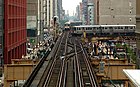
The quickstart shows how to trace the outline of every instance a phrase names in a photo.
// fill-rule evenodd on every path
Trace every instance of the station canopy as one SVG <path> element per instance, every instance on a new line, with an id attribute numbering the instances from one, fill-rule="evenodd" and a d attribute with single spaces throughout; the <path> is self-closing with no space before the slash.
<path id="1" fill-rule="evenodd" d="M 132 82 L 136 87 L 140 87 L 140 70 L 136 69 L 123 69 L 123 71 L 125 74 L 130 80 L 131 82 L 132 80 Z"/>

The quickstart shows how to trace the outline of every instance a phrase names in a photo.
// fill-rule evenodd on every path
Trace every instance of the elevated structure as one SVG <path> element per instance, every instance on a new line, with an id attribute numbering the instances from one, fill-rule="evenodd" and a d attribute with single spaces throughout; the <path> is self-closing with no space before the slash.
<path id="1" fill-rule="evenodd" d="M 130 82 L 129 83 L 130 87 L 140 87 L 140 73 L 139 75 L 140 71 L 140 70 L 127 69 L 123 69 L 124 74 L 129 78 Z"/>
<path id="2" fill-rule="evenodd" d="M 27 79 L 30 74 L 35 66 L 35 64 L 13 64 L 15 65 L 11 64 L 9 65 L 5 65 L 4 68 L 4 87 L 10 87 L 10 85 L 13 85 L 14 87 L 14 82 L 18 80 L 23 80 Z"/>
<path id="3" fill-rule="evenodd" d="M 101 61 L 96 59 L 92 59 L 92 63 L 94 67 L 95 70 L 95 66 L 97 70 L 98 68 L 98 71 L 96 73 L 98 80 L 100 83 L 105 84 L 103 85 L 108 87 L 112 85 L 119 86 L 128 87 L 129 79 L 124 75 L 123 70 L 124 69 L 135 69 L 135 64 L 128 64 L 128 61 L 125 59 L 104 59 Z"/>

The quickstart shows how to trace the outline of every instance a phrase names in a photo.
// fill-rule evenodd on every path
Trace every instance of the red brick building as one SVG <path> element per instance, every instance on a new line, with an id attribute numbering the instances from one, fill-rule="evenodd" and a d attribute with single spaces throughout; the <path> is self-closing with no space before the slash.
<path id="1" fill-rule="evenodd" d="M 4 63 L 6 64 L 11 63 L 11 59 L 16 59 L 21 58 L 23 57 L 21 56 L 26 54 L 26 0 L 4 0 Z"/>

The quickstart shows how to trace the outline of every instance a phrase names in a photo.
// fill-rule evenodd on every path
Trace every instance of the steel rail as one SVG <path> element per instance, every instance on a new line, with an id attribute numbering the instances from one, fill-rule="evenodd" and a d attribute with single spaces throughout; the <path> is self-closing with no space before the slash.
<path id="1" fill-rule="evenodd" d="M 57 55 L 61 47 L 61 44 L 62 44 L 63 40 L 64 39 L 66 34 L 63 35 L 62 40 L 60 42 L 59 46 L 58 46 L 58 49 L 57 52 L 55 53 L 55 55 L 54 55 L 54 60 L 53 60 L 53 63 L 51 64 L 51 67 L 49 68 L 49 72 L 47 73 L 47 77 L 46 77 L 44 84 L 42 87 L 48 87 L 52 75 L 53 69 L 56 63 L 56 60 L 57 60 Z M 41 86 L 40 87 L 41 87 Z"/>
<path id="2" fill-rule="evenodd" d="M 74 76 L 75 80 L 74 78 L 75 83 L 75 87 L 78 87 L 77 80 L 78 79 L 77 76 L 77 66 L 76 61 L 76 57 L 74 57 Z"/>
<path id="3" fill-rule="evenodd" d="M 24 87 L 29 87 L 33 81 L 37 74 L 39 70 L 43 64 L 46 59 L 46 58 L 49 54 L 50 52 L 48 48 L 47 51 L 46 50 L 45 55 L 43 55 L 41 60 L 39 62 L 35 67 L 32 72 L 29 76 L 27 80 L 25 82 L 23 86 Z M 53 48 L 53 44 L 51 44 L 50 48 L 52 49 Z"/>
<path id="4" fill-rule="evenodd" d="M 68 43 L 69 32 L 66 32 L 67 36 L 66 37 L 65 47 L 64 52 L 64 56 L 63 54 L 64 57 L 62 61 L 63 61 L 62 64 L 63 62 L 62 66 L 59 79 L 57 84 L 56 87 L 65 87 L 66 83 L 66 77 L 67 75 L 66 76 L 67 72 L 66 69 L 67 71 L 67 65 L 68 65 L 66 61 L 68 60 L 66 60 L 67 56 L 66 53 L 67 55 L 67 51 L 68 47 L 67 49 Z M 62 82 L 63 82 L 63 83 L 62 84 Z"/>
<path id="5" fill-rule="evenodd" d="M 83 52 L 85 63 L 86 61 L 86 65 L 88 69 L 89 76 L 91 83 L 92 87 L 99 87 L 98 83 L 97 82 L 97 78 L 95 77 L 95 73 L 93 73 L 93 69 L 92 71 L 91 66 L 87 56 L 87 54 L 83 48 L 82 44 L 78 41 L 80 45 Z"/>
<path id="6" fill-rule="evenodd" d="M 74 46 L 76 57 L 75 55 L 75 60 L 77 68 L 78 78 L 79 83 L 79 87 L 84 87 L 83 79 L 81 73 L 82 75 L 81 71 L 78 59 L 77 48 L 76 49 L 77 44 L 76 46 L 76 39 L 75 41 L 74 44 L 75 42 Z"/>

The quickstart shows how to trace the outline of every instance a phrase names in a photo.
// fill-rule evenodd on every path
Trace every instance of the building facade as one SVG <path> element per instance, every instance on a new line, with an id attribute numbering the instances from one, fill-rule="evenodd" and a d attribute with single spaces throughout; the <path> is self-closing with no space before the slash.
<path id="1" fill-rule="evenodd" d="M 4 63 L 6 64 L 11 63 L 11 59 L 17 59 L 22 58 L 23 55 L 26 55 L 26 0 L 4 0 Z"/>
<path id="2" fill-rule="evenodd" d="M 29 44 L 30 42 L 30 47 L 35 47 L 39 42 L 43 41 L 44 36 L 43 35 L 44 31 L 44 27 L 46 26 L 45 22 L 46 23 L 45 19 L 46 15 L 45 10 L 46 12 L 46 0 L 27 0 L 27 35 L 28 39 L 27 40 Z"/>
<path id="3" fill-rule="evenodd" d="M 76 10 L 76 15 L 77 21 L 80 21 L 80 7 L 81 6 L 77 5 Z"/>
<path id="4" fill-rule="evenodd" d="M 94 24 L 97 24 L 95 25 L 99 24 L 99 15 L 98 17 L 99 13 L 99 0 L 93 0 L 94 6 L 94 12 L 93 10 L 94 14 Z"/>
<path id="5" fill-rule="evenodd" d="M 30 42 L 30 47 L 34 47 L 34 45 L 36 45 L 38 41 L 37 35 L 38 31 L 37 32 L 38 24 L 38 0 L 27 0 L 27 40 L 29 44 Z"/>
<path id="6" fill-rule="evenodd" d="M 88 25 L 93 25 L 94 23 L 94 6 L 92 2 L 89 2 L 88 5 Z"/>
<path id="7" fill-rule="evenodd" d="M 37 18 L 38 22 L 38 26 L 37 30 L 38 34 L 37 32 L 38 39 L 38 43 L 43 41 L 44 37 L 43 33 L 44 35 L 44 26 L 45 28 L 44 23 L 44 14 L 45 16 L 44 11 L 45 3 L 43 3 L 47 0 L 38 0 L 38 18 L 37 16 L 38 20 Z"/>
<path id="8" fill-rule="evenodd" d="M 83 11 L 82 13 L 83 9 L 83 5 L 81 1 L 79 7 L 80 5 L 80 15 L 79 13 L 80 17 L 80 21 L 84 20 L 83 19 Z"/>
<path id="9" fill-rule="evenodd" d="M 95 5 L 96 7 L 95 12 L 97 12 L 96 17 L 96 24 L 136 24 L 136 18 L 135 20 L 136 14 L 136 0 L 95 0 Z"/>
<path id="10" fill-rule="evenodd" d="M 87 24 L 88 18 L 88 10 L 87 6 L 88 4 L 88 0 L 82 0 L 82 4 L 83 4 L 82 8 L 83 12 L 82 10 L 83 14 L 82 12 L 83 16 L 82 14 L 83 18 L 83 24 Z"/>
<path id="11" fill-rule="evenodd" d="M 136 30 L 137 44 L 137 65 L 139 69 L 140 67 L 140 0 L 136 0 Z"/>
<path id="12" fill-rule="evenodd" d="M 3 5 L 3 0 L 0 0 L 0 66 L 4 65 L 3 64 L 3 10 L 4 12 L 3 8 L 4 4 Z"/>
<path id="13" fill-rule="evenodd" d="M 63 20 L 62 14 L 63 10 L 62 5 L 62 0 L 57 0 L 57 4 L 58 6 L 57 5 L 58 9 L 57 7 L 58 11 L 57 13 L 58 13 L 59 22 L 61 20 Z"/>
<path id="14" fill-rule="evenodd" d="M 47 0 L 47 6 L 46 11 L 47 17 L 46 18 L 47 22 L 46 20 L 47 24 L 47 27 L 51 27 L 53 24 L 53 20 L 54 12 L 56 12 L 52 9 L 56 8 L 52 5 L 54 4 L 53 0 Z"/>

